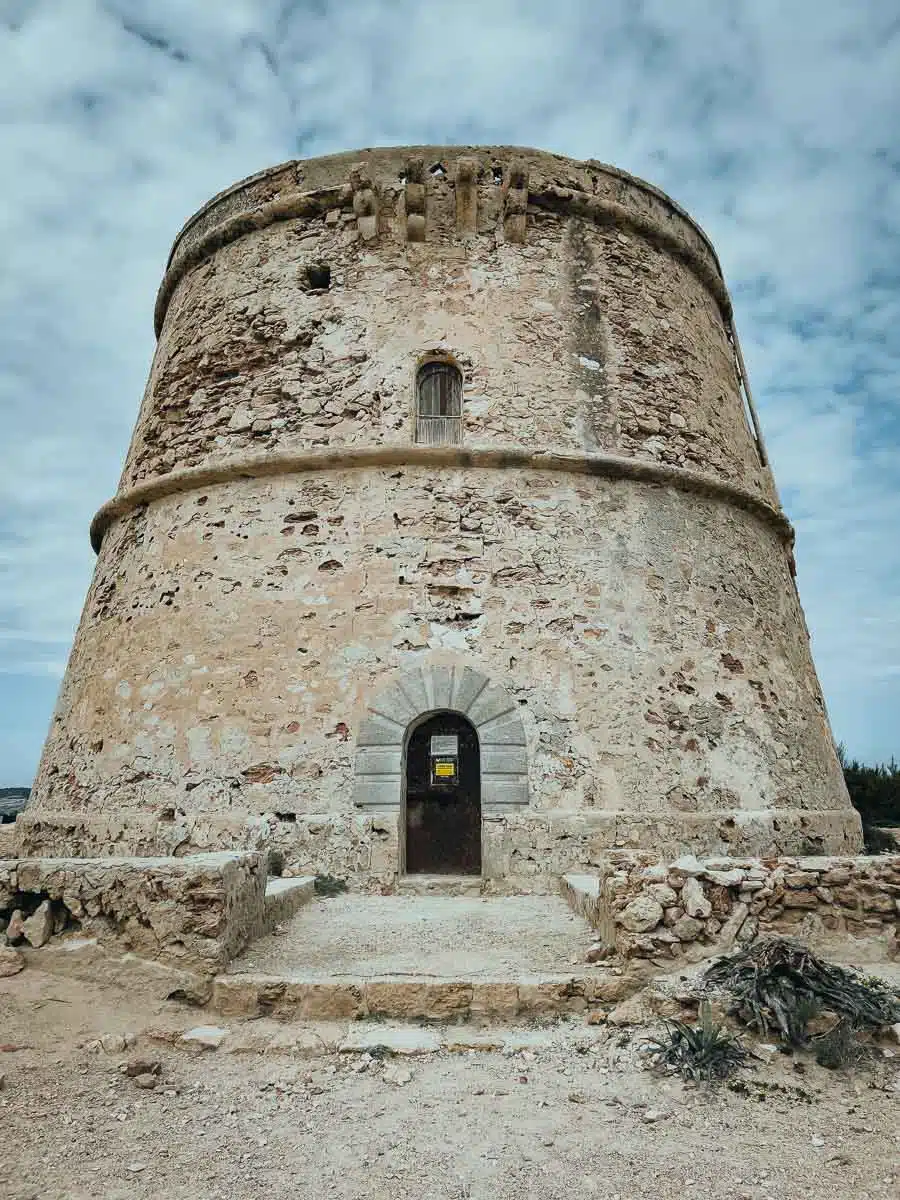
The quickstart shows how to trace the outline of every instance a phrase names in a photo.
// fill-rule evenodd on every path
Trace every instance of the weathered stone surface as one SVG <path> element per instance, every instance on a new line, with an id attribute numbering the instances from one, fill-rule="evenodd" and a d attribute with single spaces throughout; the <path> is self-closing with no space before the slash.
<path id="1" fill-rule="evenodd" d="M 607 1022 L 612 1025 L 619 1026 L 638 1025 L 648 1023 L 654 1019 L 656 1015 L 652 1007 L 648 1002 L 643 993 L 639 993 L 621 1002 L 607 1014 Z"/>
<path id="2" fill-rule="evenodd" d="M 301 1019 L 319 1021 L 333 1021 L 343 1019 L 354 1019 L 369 1012 L 364 988 L 353 984 L 304 983 L 287 985 L 282 1010 L 277 1007 L 273 1010 L 274 1015 L 293 1015 Z"/>
<path id="3" fill-rule="evenodd" d="M 456 1020 L 466 1016 L 470 1007 L 472 996 L 472 985 L 464 983 L 446 983 L 426 984 L 417 982 L 407 984 L 388 982 L 367 982 L 363 988 L 366 1010 L 372 1016 L 439 1022 Z"/>
<path id="4" fill-rule="evenodd" d="M 648 893 L 636 897 L 624 910 L 617 919 L 626 929 L 632 932 L 645 932 L 653 929 L 663 920 L 663 909 L 661 904 Z"/>
<path id="5" fill-rule="evenodd" d="M 738 902 L 734 906 L 729 916 L 722 926 L 719 936 L 719 946 L 724 949 L 731 948 L 749 912 L 749 906 L 743 902 Z"/>
<path id="6" fill-rule="evenodd" d="M 470 1005 L 471 1020 L 496 1021 L 510 1020 L 517 1016 L 519 1009 L 519 995 L 518 986 L 514 983 L 474 982 Z"/>
<path id="7" fill-rule="evenodd" d="M 15 865 L 14 880 L 19 893 L 45 897 L 29 919 L 13 913 L 6 938 L 25 939 L 34 947 L 44 947 L 45 955 L 52 947 L 45 945 L 55 930 L 55 910 L 69 913 L 80 925 L 82 945 L 86 940 L 120 953 L 129 952 L 143 959 L 210 976 L 226 964 L 248 941 L 266 930 L 265 859 L 261 854 L 224 852 L 176 858 L 21 858 Z M 78 950 L 79 942 L 60 943 L 61 955 Z"/>
<path id="8" fill-rule="evenodd" d="M 0 946 L 0 978 L 6 978 L 17 974 L 23 970 L 26 965 L 26 961 L 23 955 L 13 948 L 8 946 Z"/>
<path id="9" fill-rule="evenodd" d="M 612 862 L 604 866 L 591 902 L 596 925 L 610 930 L 606 942 L 615 957 L 632 965 L 675 953 L 691 963 L 730 948 L 737 942 L 745 946 L 761 935 L 785 932 L 814 939 L 822 932 L 846 932 L 855 937 L 876 939 L 880 951 L 895 957 L 900 951 L 897 935 L 897 877 L 900 872 L 900 855 L 846 857 L 738 859 L 712 858 L 681 863 L 688 871 L 674 869 L 676 865 L 659 862 L 655 871 L 641 851 L 611 851 Z M 672 881 L 680 903 L 664 909 L 664 925 L 649 931 L 630 931 L 622 923 L 622 915 L 632 907 L 639 913 L 657 894 L 663 874 Z M 845 886 L 825 887 L 816 882 L 827 875 L 846 880 Z M 810 887 L 786 887 L 787 876 Z"/>
<path id="10" fill-rule="evenodd" d="M 670 867 L 670 872 L 679 874 L 691 877 L 703 874 L 705 869 L 698 859 L 695 855 L 683 855 L 675 860 Z"/>
<path id="11" fill-rule="evenodd" d="M 703 919 L 708 918 L 712 912 L 712 906 L 710 902 L 705 896 L 702 884 L 694 877 L 689 877 L 685 882 L 681 892 L 681 902 L 688 916 Z"/>
<path id="12" fill-rule="evenodd" d="M 215 1050 L 221 1046 L 229 1032 L 227 1028 L 211 1025 L 201 1025 L 193 1028 L 185 1032 L 179 1040 L 182 1045 L 203 1050 Z"/>
<path id="13" fill-rule="evenodd" d="M 739 886 L 743 883 L 745 876 L 743 871 L 739 869 L 735 869 L 726 871 L 708 869 L 705 873 L 705 878 L 712 883 L 722 887 L 730 888 Z"/>
<path id="14" fill-rule="evenodd" d="M 24 937 L 24 930 L 25 918 L 23 912 L 19 909 L 13 909 L 10 915 L 5 934 L 6 941 L 10 944 L 18 944 Z"/>
<path id="15" fill-rule="evenodd" d="M 45 945 L 52 935 L 54 930 L 54 918 L 49 900 L 44 900 L 29 918 L 23 922 L 22 929 L 23 935 L 30 945 L 36 949 Z"/>
<path id="16" fill-rule="evenodd" d="M 117 498 L 95 525 L 99 560 L 27 818 L 16 837 L 33 852 L 94 842 L 94 853 L 182 854 L 195 849 L 283 844 L 292 871 L 342 873 L 375 888 L 398 872 L 401 841 L 355 822 L 402 795 L 396 752 L 411 721 L 433 708 L 437 695 L 417 695 L 378 722 L 368 715 L 375 695 L 414 668 L 484 674 L 490 686 L 468 700 L 485 747 L 485 827 L 494 809 L 524 807 L 530 820 L 510 821 L 489 871 L 560 873 L 529 853 L 562 808 L 596 824 L 553 852 L 564 870 L 592 870 L 598 845 L 762 854 L 798 849 L 812 837 L 839 852 L 860 841 L 825 721 L 791 569 L 789 538 L 771 475 L 745 416 L 724 282 L 706 237 L 666 197 L 614 169 L 530 151 L 466 147 L 464 171 L 397 184 L 410 154 L 399 148 L 311 160 L 240 184 L 198 216 L 180 238 L 159 297 L 159 342 Z M 449 356 L 465 377 L 459 446 L 422 446 L 409 399 L 417 365 L 427 355 Z M 364 741 L 366 774 L 354 774 L 360 733 Z M 644 631 L 639 654 L 628 629 Z"/>
<path id="17" fill-rule="evenodd" d="M 665 909 L 669 908 L 677 904 L 678 898 L 678 894 L 673 888 L 661 883 L 650 885 L 647 890 L 647 894 L 660 905 Z"/>
<path id="18" fill-rule="evenodd" d="M 688 915 L 684 915 L 674 922 L 671 928 L 673 933 L 677 937 L 682 941 L 692 941 L 699 937 L 704 931 L 704 925 L 702 921 Z"/>
<path id="19" fill-rule="evenodd" d="M 367 1053 L 384 1048 L 394 1054 L 405 1056 L 413 1056 L 434 1053 L 441 1049 L 441 1039 L 430 1030 L 408 1025 L 394 1026 L 380 1024 L 352 1029 L 341 1043 L 338 1050 L 342 1053 Z"/>

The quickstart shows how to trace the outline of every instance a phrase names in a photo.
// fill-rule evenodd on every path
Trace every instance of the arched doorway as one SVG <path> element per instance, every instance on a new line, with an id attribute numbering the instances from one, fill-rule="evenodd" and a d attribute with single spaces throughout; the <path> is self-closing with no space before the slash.
<path id="1" fill-rule="evenodd" d="M 405 762 L 405 866 L 407 874 L 481 874 L 481 781 L 479 740 L 474 725 L 459 713 L 446 711 L 433 714 L 414 727 L 408 737 Z"/>

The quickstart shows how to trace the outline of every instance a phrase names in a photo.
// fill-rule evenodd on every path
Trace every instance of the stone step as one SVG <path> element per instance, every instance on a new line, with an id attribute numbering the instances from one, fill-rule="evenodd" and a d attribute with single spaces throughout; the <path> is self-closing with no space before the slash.
<path id="1" fill-rule="evenodd" d="M 265 922 L 267 930 L 271 930 L 275 925 L 289 920 L 300 908 L 311 900 L 315 893 L 315 885 L 314 876 L 293 878 L 273 877 L 267 880 L 265 892 Z"/>
<path id="2" fill-rule="evenodd" d="M 483 895 L 486 881 L 479 875 L 428 874 L 414 874 L 399 877 L 397 884 L 397 895 L 416 896 L 436 895 L 447 896 L 476 896 Z"/>
<path id="3" fill-rule="evenodd" d="M 597 971 L 578 975 L 550 974 L 522 975 L 514 979 L 438 979 L 426 976 L 413 977 L 303 978 L 294 974 L 282 976 L 246 973 L 224 974 L 215 978 L 210 1007 L 224 1017 L 272 1017 L 283 1021 L 386 1020 L 429 1023 L 548 1022 L 580 1013 L 599 1003 L 607 973 Z"/>

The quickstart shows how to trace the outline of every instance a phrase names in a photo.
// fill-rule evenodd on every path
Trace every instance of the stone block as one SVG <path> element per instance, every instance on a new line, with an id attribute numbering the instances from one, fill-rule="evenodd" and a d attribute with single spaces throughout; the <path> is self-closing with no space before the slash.
<path id="1" fill-rule="evenodd" d="M 31 946 L 37 949 L 45 945 L 52 935 L 54 930 L 54 918 L 50 901 L 45 899 L 38 907 L 32 915 L 22 923 L 22 933 Z"/>
<path id="2" fill-rule="evenodd" d="M 216 978 L 213 982 L 211 1003 L 214 1010 L 224 1016 L 242 1016 L 253 1017 L 259 1015 L 259 985 L 255 981 L 237 976 L 231 977 L 224 975 Z"/>
<path id="3" fill-rule="evenodd" d="M 368 775 L 361 775 L 354 778 L 352 798 L 356 807 L 380 810 L 387 810 L 400 807 L 402 800 L 402 776 Z"/>
<path id="4" fill-rule="evenodd" d="M 357 985 L 322 982 L 287 982 L 281 1006 L 273 1010 L 273 1015 L 283 1017 L 289 1015 L 294 1019 L 321 1021 L 354 1020 L 365 1015 L 368 1010 L 363 988 Z"/>
<path id="5" fill-rule="evenodd" d="M 526 774 L 528 769 L 526 748 L 522 746 L 507 746 L 487 745 L 482 748 L 481 755 L 481 769 L 484 774 Z"/>
<path id="6" fill-rule="evenodd" d="M 360 747 L 357 751 L 355 759 L 355 769 L 358 776 L 376 776 L 381 775 L 400 776 L 403 768 L 403 756 L 402 749 L 398 747 L 385 748 L 379 747 Z"/>
<path id="7" fill-rule="evenodd" d="M 587 1006 L 587 1000 L 584 994 L 584 989 L 574 980 L 556 982 L 547 980 L 528 984 L 522 983 L 518 985 L 519 1012 L 540 1019 L 550 1018 L 583 1011 Z"/>
<path id="8" fill-rule="evenodd" d="M 483 724 L 478 731 L 482 747 L 491 746 L 526 746 L 527 742 L 523 725 L 517 711 L 510 712 Z"/>
<path id="9" fill-rule="evenodd" d="M 449 707 L 464 713 L 468 713 L 468 708 L 487 685 L 488 681 L 485 676 L 468 668 L 456 668 L 453 673 L 451 700 Z"/>
<path id="10" fill-rule="evenodd" d="M 681 905 L 689 916 L 700 919 L 708 918 L 712 913 L 712 905 L 705 895 L 702 885 L 696 877 L 692 876 L 686 879 L 681 891 Z"/>
<path id="11" fill-rule="evenodd" d="M 466 714 L 476 726 L 481 726 L 493 721 L 508 713 L 515 711 L 517 707 L 515 702 L 505 690 L 495 685 L 489 685 L 477 696 L 468 709 Z"/>
<path id="12" fill-rule="evenodd" d="M 515 1019 L 519 1011 L 519 990 L 517 985 L 512 983 L 473 982 L 470 1006 L 470 1016 L 473 1021 L 502 1021 Z"/>
<path id="13" fill-rule="evenodd" d="M 638 894 L 616 918 L 616 922 L 622 924 L 629 932 L 640 933 L 652 930 L 663 920 L 663 907 L 648 894 Z"/>
<path id="14" fill-rule="evenodd" d="M 441 1048 L 441 1040 L 433 1031 L 412 1026 L 391 1026 L 383 1024 L 378 1024 L 371 1026 L 357 1027 L 350 1030 L 337 1049 L 343 1054 L 356 1054 L 377 1052 L 385 1048 L 394 1054 L 404 1056 L 415 1056 L 438 1052 Z"/>
<path id="15" fill-rule="evenodd" d="M 524 805 L 528 804 L 528 781 L 526 776 L 485 776 L 482 781 L 482 802 L 485 808 Z"/>
<path id="16" fill-rule="evenodd" d="M 684 942 L 693 941 L 699 937 L 704 933 L 704 926 L 703 922 L 691 916 L 683 915 L 674 922 L 671 927 L 673 933 L 679 940 Z"/>
<path id="17" fill-rule="evenodd" d="M 373 981 L 365 984 L 362 990 L 365 1009 L 369 1016 L 440 1022 L 463 1020 L 468 1015 L 472 997 L 472 985 L 468 983 L 399 983 L 383 981 Z"/>
<path id="18" fill-rule="evenodd" d="M 391 747 L 402 746 L 405 730 L 405 724 L 376 712 L 370 712 L 360 725 L 357 741 L 357 747 L 372 746 L 387 746 Z M 399 708 L 391 711 L 399 712 Z"/>
<path id="19" fill-rule="evenodd" d="M 25 956 L 12 947 L 0 945 L 0 978 L 7 978 L 17 974 L 25 969 L 26 963 Z"/>

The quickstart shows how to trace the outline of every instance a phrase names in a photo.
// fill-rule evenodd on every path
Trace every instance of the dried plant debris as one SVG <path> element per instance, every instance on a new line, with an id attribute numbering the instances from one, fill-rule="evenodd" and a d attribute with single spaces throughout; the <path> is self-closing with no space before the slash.
<path id="1" fill-rule="evenodd" d="M 851 1019 L 843 1016 L 831 1029 L 812 1039 L 816 1063 L 831 1070 L 846 1067 L 854 1067 L 873 1062 L 875 1052 L 872 1045 L 862 1040 Z"/>
<path id="2" fill-rule="evenodd" d="M 830 1011 L 843 1020 L 851 1031 L 875 1031 L 900 1020 L 900 995 L 881 980 L 864 977 L 855 971 L 826 962 L 816 956 L 802 943 L 787 938 L 774 938 L 758 942 L 735 955 L 715 961 L 704 973 L 703 984 L 729 992 L 735 1001 L 731 1011 L 743 1022 L 765 1036 L 777 1032 L 789 1045 L 802 1046 L 808 1043 L 807 1022 L 819 1012 Z"/>
<path id="3" fill-rule="evenodd" d="M 685 1080 L 710 1081 L 725 1079 L 746 1062 L 747 1054 L 739 1039 L 723 1026 L 713 1021 L 709 1003 L 704 1001 L 700 1006 L 698 1024 L 693 1026 L 679 1021 L 666 1022 L 666 1031 L 664 1035 L 647 1043 L 647 1048 L 654 1063 L 677 1073 Z"/>

